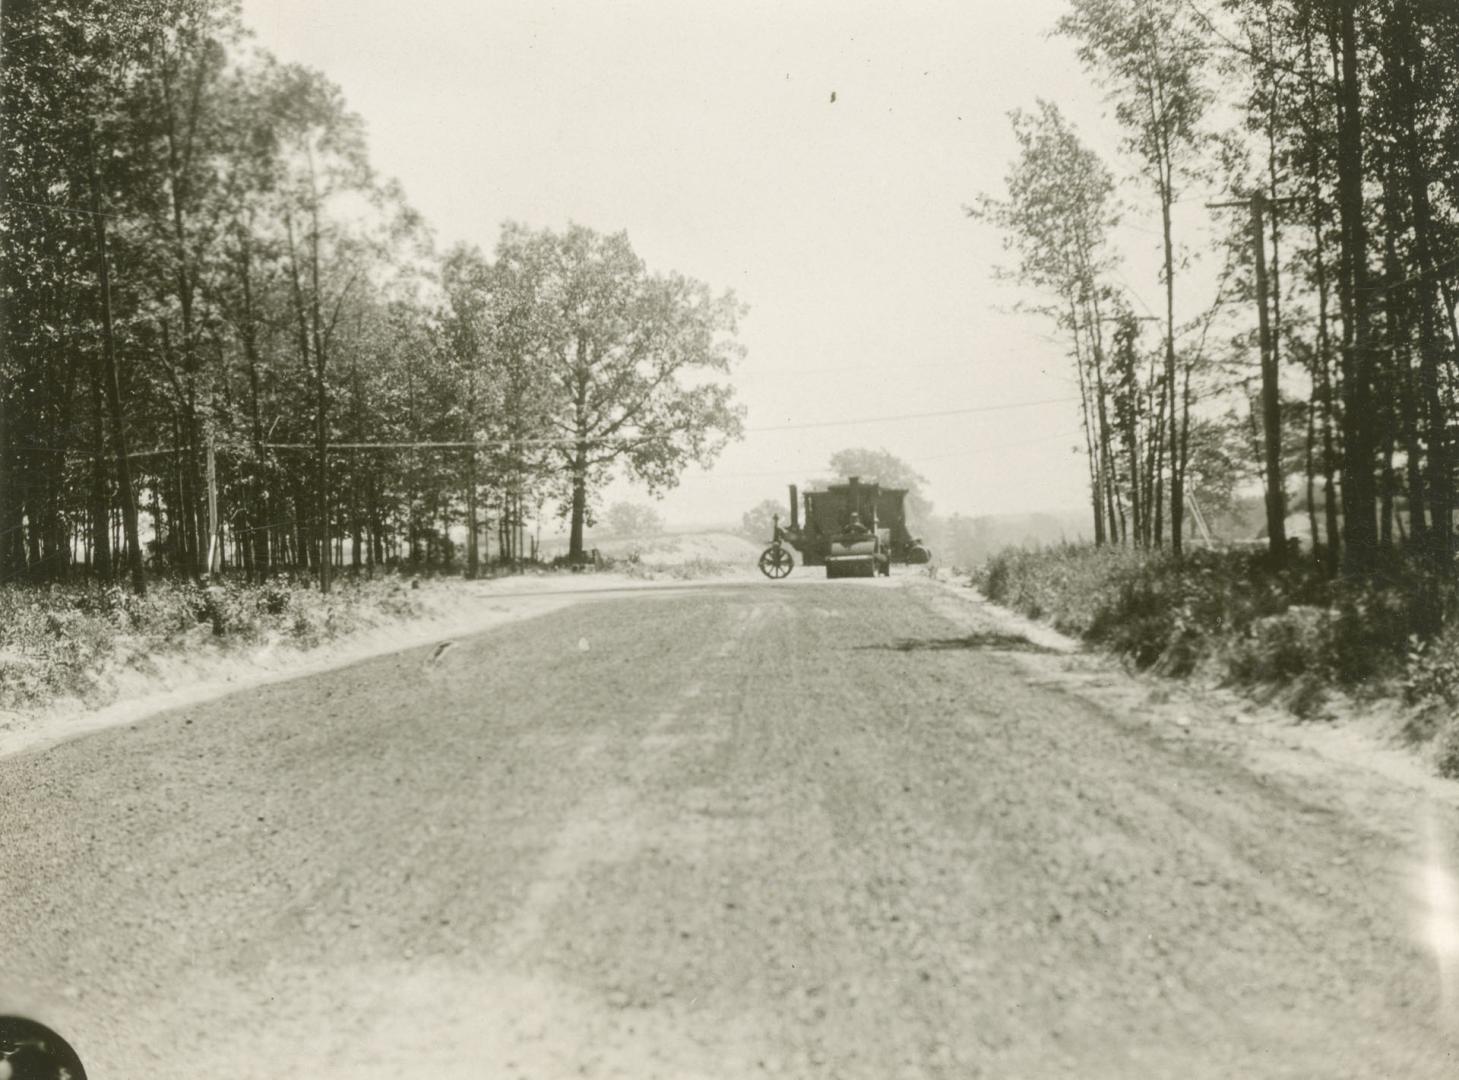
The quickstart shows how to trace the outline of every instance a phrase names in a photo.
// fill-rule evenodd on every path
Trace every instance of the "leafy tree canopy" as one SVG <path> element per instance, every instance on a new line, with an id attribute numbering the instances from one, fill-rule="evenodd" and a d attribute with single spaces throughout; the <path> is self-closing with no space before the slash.
<path id="1" fill-rule="evenodd" d="M 788 520 L 788 509 L 782 501 L 774 499 L 764 499 L 742 515 L 741 524 L 741 533 L 750 539 L 759 542 L 766 542 L 772 538 L 775 518 L 779 514 L 783 522 Z"/>
<path id="2" fill-rule="evenodd" d="M 601 525 L 609 535 L 624 537 L 645 537 L 658 535 L 664 531 L 664 524 L 661 514 L 654 508 L 646 504 L 623 501 L 619 501 L 610 506 L 602 516 Z"/>
<path id="3" fill-rule="evenodd" d="M 571 527 L 569 557 L 582 557 L 582 531 L 589 514 L 591 496 L 618 469 L 656 494 L 674 486 L 690 462 L 707 467 L 729 441 L 741 436 L 744 411 L 734 400 L 732 387 L 715 377 L 727 375 L 742 351 L 734 337 L 743 308 L 731 293 L 714 294 L 706 284 L 677 273 L 650 273 L 623 233 L 605 235 L 575 224 L 560 233 L 508 223 L 496 251 L 502 289 L 513 298 L 511 309 L 524 359 L 539 371 L 547 422 L 556 437 L 558 492 Z"/>
<path id="4" fill-rule="evenodd" d="M 839 481 L 855 475 L 866 481 L 875 481 L 885 487 L 907 489 L 906 509 L 909 525 L 921 525 L 929 521 L 932 515 L 932 504 L 922 493 L 922 486 L 928 481 L 910 465 L 884 449 L 848 448 L 832 454 L 828 466 Z"/>

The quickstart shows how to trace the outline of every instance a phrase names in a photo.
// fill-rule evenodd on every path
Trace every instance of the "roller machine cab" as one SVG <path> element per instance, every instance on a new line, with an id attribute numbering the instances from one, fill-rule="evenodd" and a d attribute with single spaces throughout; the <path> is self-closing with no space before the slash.
<path id="1" fill-rule="evenodd" d="M 928 563 L 931 552 L 908 532 L 905 513 L 906 489 L 884 488 L 874 482 L 865 483 L 853 475 L 846 484 L 831 484 L 825 490 L 804 492 L 804 524 L 796 485 L 790 485 L 790 524 L 783 527 L 777 514 L 772 542 L 759 558 L 760 569 L 770 578 L 782 578 L 789 574 L 796 561 L 788 549 L 794 549 L 805 566 L 825 566 L 827 578 L 888 576 L 892 562 Z"/>

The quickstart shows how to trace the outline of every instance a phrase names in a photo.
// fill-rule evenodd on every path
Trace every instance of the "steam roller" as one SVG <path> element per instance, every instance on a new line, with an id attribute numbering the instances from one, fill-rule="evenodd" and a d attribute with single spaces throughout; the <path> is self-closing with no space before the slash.
<path id="1" fill-rule="evenodd" d="M 795 485 L 790 485 L 790 525 L 782 526 L 776 514 L 772 541 L 760 556 L 759 566 L 768 578 L 786 578 L 798 561 L 805 566 L 825 566 L 827 578 L 890 576 L 891 562 L 922 564 L 931 562 L 931 552 L 907 527 L 905 509 L 907 490 L 887 488 L 852 475 L 845 484 L 831 484 L 824 490 L 807 491 L 801 498 Z"/>

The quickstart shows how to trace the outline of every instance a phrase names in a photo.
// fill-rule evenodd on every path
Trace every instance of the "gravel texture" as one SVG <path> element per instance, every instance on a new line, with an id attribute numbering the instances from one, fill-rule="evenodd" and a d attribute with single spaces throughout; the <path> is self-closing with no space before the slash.
<path id="1" fill-rule="evenodd" d="M 1451 1077 L 1459 1074 L 1444 906 L 1458 818 L 1451 806 L 1390 781 L 1325 766 L 1277 769 L 1252 730 L 1091 690 L 1095 677 L 986 610 L 910 575 L 885 581 L 752 583 L 602 596 L 507 627 L 205 702 L 0 762 L 0 1011 L 19 1001 L 70 1039 L 95 1077 L 758 1077 Z"/>

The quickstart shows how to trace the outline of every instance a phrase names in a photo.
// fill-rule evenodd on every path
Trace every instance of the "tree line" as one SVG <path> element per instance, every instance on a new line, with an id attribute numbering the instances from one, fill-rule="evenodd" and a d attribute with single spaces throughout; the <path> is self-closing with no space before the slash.
<path id="1" fill-rule="evenodd" d="M 1054 101 L 1012 115 L 1018 150 L 1001 196 L 979 198 L 968 213 L 999 228 L 1014 259 L 1006 273 L 1043 298 L 1030 306 L 1053 321 L 1067 340 L 1081 392 L 1092 522 L 1097 540 L 1180 549 L 1194 529 L 1187 510 L 1228 498 L 1247 478 L 1264 481 L 1272 556 L 1285 558 L 1285 521 L 1293 485 L 1328 574 L 1369 575 L 1396 549 L 1443 566 L 1454 558 L 1456 352 L 1459 348 L 1459 114 L 1459 7 L 1441 0 L 1073 0 L 1057 27 L 1105 91 L 1124 139 L 1114 169 L 1085 144 Z M 1116 235 L 1134 205 L 1158 218 L 1160 303 L 1146 310 L 1125 281 Z M 1225 240 L 1210 272 L 1192 271 L 1192 210 L 1209 217 Z"/>
<path id="2" fill-rule="evenodd" d="M 706 464 L 741 431 L 742 411 L 722 379 L 738 356 L 738 301 L 682 274 L 651 272 L 623 234 L 504 225 L 491 254 L 463 245 L 442 254 L 399 187 L 372 168 L 362 122 L 328 78 L 252 46 L 229 0 L 24 1 L 7 4 L 0 24 L 3 163 L 0 395 L 0 581 L 110 580 L 126 572 L 141 590 L 145 564 L 196 577 L 227 565 L 254 576 L 307 568 L 327 587 L 332 567 L 451 561 L 464 526 L 464 565 L 474 573 L 483 536 L 508 560 L 530 553 L 527 524 L 558 513 L 570 522 L 570 558 L 580 558 L 597 491 L 618 470 L 656 492 L 673 485 L 687 462 Z"/>

